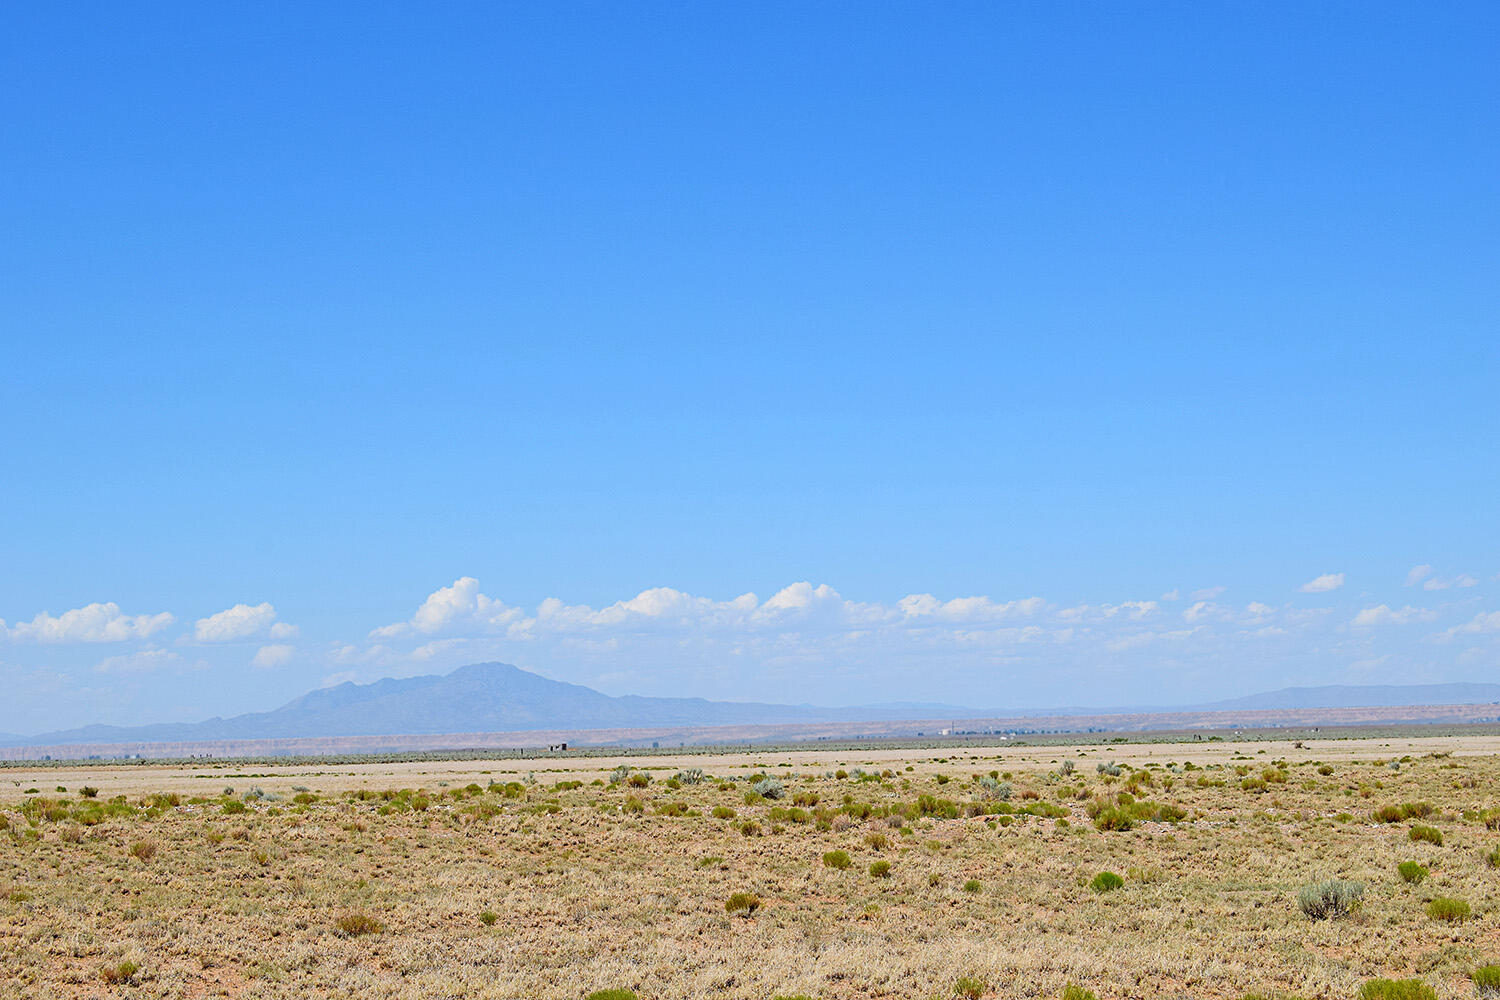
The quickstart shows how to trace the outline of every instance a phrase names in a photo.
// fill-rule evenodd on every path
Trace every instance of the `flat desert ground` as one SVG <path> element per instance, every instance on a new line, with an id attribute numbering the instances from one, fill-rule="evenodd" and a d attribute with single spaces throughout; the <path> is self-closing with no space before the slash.
<path id="1" fill-rule="evenodd" d="M 1291 996 L 1354 998 L 1371 978 L 1420 979 L 1441 998 L 1475 996 L 1471 973 L 1500 959 L 1500 736 L 1321 740 L 796 750 L 505 760 L 250 764 L 197 760 L 167 766 L 96 763 L 0 768 L 0 997 L 582 998 L 597 990 L 630 990 L 642 999 L 1061 997 L 1070 986 L 1107 998 Z M 1337 878 L 1346 911 L 1326 915 L 1299 904 L 1301 890 Z"/>

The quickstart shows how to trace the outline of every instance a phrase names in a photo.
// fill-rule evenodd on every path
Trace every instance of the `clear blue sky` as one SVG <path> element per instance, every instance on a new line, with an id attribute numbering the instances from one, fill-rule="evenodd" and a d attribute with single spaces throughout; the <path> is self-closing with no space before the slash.
<path id="1" fill-rule="evenodd" d="M 1300 682 L 1490 679 L 1500 668 L 1500 419 L 1500 8 L 1493 4 L 1188 4 L 28 5 L 0 15 L 0 427 L 0 674 L 12 691 L 0 730 L 182 718 L 268 707 L 332 678 L 428 672 L 491 656 L 609 691 L 843 702 L 927 698 L 989 705 L 1196 699 Z M 898 602 L 922 594 L 990 600 L 919 615 Z M 405 626 L 429 594 L 463 579 L 444 614 Z M 194 623 L 237 605 L 262 606 L 224 629 Z M 692 595 L 619 608 L 648 587 Z M 1304 594 L 1302 584 L 1340 573 L 1343 585 Z M 1154 601 L 1137 615 L 1098 609 Z M 1351 623 L 1383 605 L 1390 621 Z"/>

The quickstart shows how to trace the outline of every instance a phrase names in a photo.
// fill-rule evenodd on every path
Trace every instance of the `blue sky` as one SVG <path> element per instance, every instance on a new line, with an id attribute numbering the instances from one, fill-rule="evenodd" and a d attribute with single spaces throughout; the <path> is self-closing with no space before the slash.
<path id="1" fill-rule="evenodd" d="M 777 5 L 45 5 L 6 11 L 0 38 L 0 339 L 4 469 L 0 484 L 0 675 L 9 691 L 0 731 L 191 718 L 269 707 L 330 679 L 430 672 L 493 657 L 609 691 L 842 703 L 919 698 L 994 705 L 1192 701 L 1296 683 L 1480 680 L 1500 675 L 1499 146 L 1500 12 L 1494 5 L 1078 4 Z M 1308 593 L 1304 583 L 1342 573 L 1342 585 Z"/>

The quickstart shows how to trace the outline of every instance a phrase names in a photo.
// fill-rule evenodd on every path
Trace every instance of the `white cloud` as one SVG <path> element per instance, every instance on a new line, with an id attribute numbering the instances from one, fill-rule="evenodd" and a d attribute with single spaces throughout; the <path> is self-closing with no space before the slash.
<path id="1" fill-rule="evenodd" d="M 180 656 L 173 651 L 157 648 L 149 648 L 136 652 L 110 657 L 95 665 L 94 672 L 120 674 L 147 673 L 173 665 L 181 660 Z"/>
<path id="2" fill-rule="evenodd" d="M 1429 564 L 1423 564 L 1412 567 L 1408 573 L 1404 585 L 1408 587 L 1413 586 L 1429 576 L 1433 573 L 1433 567 Z"/>
<path id="3" fill-rule="evenodd" d="M 1429 591 L 1439 591 L 1454 588 L 1468 588 L 1478 585 L 1479 581 L 1471 575 L 1465 574 L 1458 574 L 1457 576 L 1449 578 L 1430 577 L 1423 582 L 1423 589 Z"/>
<path id="4" fill-rule="evenodd" d="M 1386 604 L 1375 606 L 1360 610 L 1351 621 L 1351 625 L 1362 628 L 1383 625 L 1396 625 L 1422 621 L 1432 621 L 1437 613 L 1433 611 L 1409 606 L 1398 609 L 1392 609 Z"/>
<path id="5" fill-rule="evenodd" d="M 1335 590 L 1343 586 L 1345 582 L 1345 574 L 1341 573 L 1322 574 L 1298 588 L 1304 593 L 1323 593 Z"/>
<path id="6" fill-rule="evenodd" d="M 267 669 L 281 666 L 291 661 L 297 655 L 294 647 L 284 644 L 268 644 L 260 647 L 255 654 L 251 661 L 252 666 L 261 669 Z"/>
<path id="7" fill-rule="evenodd" d="M 370 634 L 372 638 L 393 638 L 417 633 L 427 635 L 434 634 L 459 624 L 465 624 L 495 627 L 514 621 L 521 616 L 519 609 L 509 607 L 479 592 L 479 582 L 474 577 L 463 577 L 454 582 L 451 586 L 440 588 L 429 595 L 410 620 L 376 628 Z"/>
<path id="8" fill-rule="evenodd" d="M 1487 634 L 1500 633 L 1500 611 L 1478 613 L 1469 622 L 1447 629 L 1447 635 L 1452 636 L 1460 634 Z"/>
<path id="9" fill-rule="evenodd" d="M 94 603 L 53 616 L 46 612 L 39 613 L 30 622 L 20 622 L 9 628 L 0 619 L 0 628 L 13 641 L 33 641 L 41 643 L 91 643 L 118 642 L 145 639 L 173 623 L 175 619 L 171 613 L 124 615 L 116 603 Z"/>
<path id="10" fill-rule="evenodd" d="M 1162 594 L 1160 600 L 1168 602 L 1174 602 L 1180 599 L 1181 595 L 1179 589 L 1175 588 Z"/>
<path id="11" fill-rule="evenodd" d="M 247 639 L 271 631 L 275 626 L 276 612 L 272 604 L 267 602 L 254 606 L 241 603 L 195 622 L 194 637 L 198 642 L 223 642 Z"/>
<path id="12" fill-rule="evenodd" d="M 270 637 L 274 639 L 288 639 L 297 637 L 301 631 L 297 626 L 283 622 L 277 622 L 271 625 L 269 632 Z"/>
<path id="13" fill-rule="evenodd" d="M 1205 601 L 1212 600 L 1224 593 L 1228 588 L 1224 586 L 1211 586 L 1213 587 L 1202 588 L 1193 592 L 1189 596 L 1190 600 L 1197 601 Z"/>

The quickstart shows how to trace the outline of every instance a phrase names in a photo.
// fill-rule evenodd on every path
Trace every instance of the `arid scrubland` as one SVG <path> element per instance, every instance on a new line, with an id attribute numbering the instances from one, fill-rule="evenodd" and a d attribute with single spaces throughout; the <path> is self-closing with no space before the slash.
<path id="1" fill-rule="evenodd" d="M 1133 765 L 1105 748 L 1037 753 L 911 751 L 907 759 L 794 761 L 764 753 L 714 759 L 708 773 L 646 756 L 600 776 L 597 763 L 532 777 L 496 771 L 482 780 L 349 790 L 333 776 L 285 791 L 261 791 L 247 774 L 204 796 L 170 791 L 115 795 L 82 786 L 6 788 L 0 807 L 0 991 L 6 997 L 534 998 L 576 1000 L 605 989 L 654 998 L 1074 997 L 1431 996 L 1485 995 L 1484 967 L 1500 962 L 1500 758 L 1431 752 L 1369 758 L 1369 744 L 1298 748 L 1283 743 L 1211 753 L 1201 743 L 1162 747 Z M 1432 995 L 1414 985 L 1368 986 L 1375 979 L 1421 979 Z"/>

